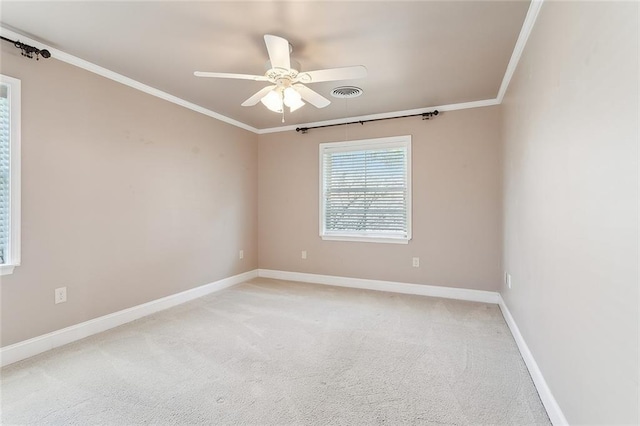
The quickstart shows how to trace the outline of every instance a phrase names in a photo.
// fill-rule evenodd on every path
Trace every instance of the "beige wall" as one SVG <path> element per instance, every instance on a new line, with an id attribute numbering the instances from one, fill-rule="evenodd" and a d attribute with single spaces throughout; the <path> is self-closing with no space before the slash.
<path id="1" fill-rule="evenodd" d="M 36 61 L 20 57 L 12 46 L 3 42 L 1 73 L 22 79 L 22 264 L 13 275 L 1 277 L 2 345 L 7 345 L 90 319 L 256 268 L 257 264 L 257 135 L 242 130 L 53 59 Z M 53 305 L 54 289 L 61 286 L 68 287 L 68 303 Z M 244 249 L 245 260 L 238 260 L 238 249 Z"/>
<path id="2" fill-rule="evenodd" d="M 259 268 L 487 290 L 497 290 L 501 276 L 500 268 L 501 248 L 501 216 L 500 115 L 497 107 L 445 112 L 436 118 L 425 122 L 418 117 L 314 130 L 305 135 L 292 132 L 261 135 L 259 145 Z M 412 134 L 413 214 L 413 238 L 407 245 L 351 242 L 323 241 L 319 236 L 319 204 L 318 143 Z M 412 257 L 420 257 L 420 268 L 412 268 Z M 308 259 L 301 260 L 301 250 L 308 250 Z"/>
<path id="3" fill-rule="evenodd" d="M 554 395 L 571 424 L 638 424 L 638 337 L 639 333 L 638 292 L 638 2 L 545 2 L 503 104 L 505 153 L 504 207 L 505 215 L 504 266 L 512 275 L 512 290 L 502 287 L 502 294 Z"/>
<path id="4" fill-rule="evenodd" d="M 289 132 L 257 136 L 55 60 L 29 61 L 3 43 L 0 72 L 23 80 L 22 266 L 0 282 L 2 346 L 249 270 L 260 268 L 488 290 L 500 289 L 552 391 L 570 423 L 638 423 L 638 111 L 638 3 L 545 2 L 503 106 L 448 112 L 427 123 L 414 118 L 316 130 L 305 135 Z M 318 143 L 411 134 L 413 138 L 413 240 L 407 245 L 322 241 L 318 235 Z M 67 285 L 69 302 L 53 305 L 53 288 Z M 513 289 L 501 287 L 503 269 L 512 273 Z M 421 258 L 421 268 L 411 268 L 411 257 Z M 244 261 L 238 260 L 238 249 L 245 249 Z M 309 252 L 307 261 L 300 258 L 301 249 Z"/>

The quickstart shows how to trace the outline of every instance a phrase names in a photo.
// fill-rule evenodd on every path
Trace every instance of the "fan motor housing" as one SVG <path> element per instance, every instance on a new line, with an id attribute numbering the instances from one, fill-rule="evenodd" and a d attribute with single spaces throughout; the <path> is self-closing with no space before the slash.
<path id="1" fill-rule="evenodd" d="M 295 79 L 299 72 L 300 68 L 300 64 L 291 58 L 290 63 L 291 69 L 277 68 L 272 68 L 271 61 L 267 61 L 265 65 L 265 76 L 272 80 L 276 81 L 282 78 L 288 78 L 291 80 Z"/>

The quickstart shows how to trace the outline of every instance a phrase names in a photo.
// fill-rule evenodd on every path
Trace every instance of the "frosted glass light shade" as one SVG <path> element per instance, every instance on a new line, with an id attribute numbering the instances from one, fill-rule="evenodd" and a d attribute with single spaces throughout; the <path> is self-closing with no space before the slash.
<path id="1" fill-rule="evenodd" d="M 298 91 L 291 87 L 287 87 L 284 91 L 284 104 L 289 107 L 291 112 L 295 111 L 305 104 L 302 100 L 301 96 Z"/>
<path id="2" fill-rule="evenodd" d="M 301 95 L 295 89 L 291 87 L 287 87 L 284 91 L 284 104 L 289 107 L 301 100 Z"/>
<path id="3" fill-rule="evenodd" d="M 290 102 L 292 103 L 291 104 L 290 106 L 289 104 L 290 112 L 293 112 L 301 107 L 305 105 L 305 101 L 304 103 L 301 99 Z"/>
<path id="4" fill-rule="evenodd" d="M 283 101 L 281 93 L 275 90 L 271 90 L 270 92 L 261 99 L 261 102 L 270 110 L 277 113 L 283 113 Z"/>

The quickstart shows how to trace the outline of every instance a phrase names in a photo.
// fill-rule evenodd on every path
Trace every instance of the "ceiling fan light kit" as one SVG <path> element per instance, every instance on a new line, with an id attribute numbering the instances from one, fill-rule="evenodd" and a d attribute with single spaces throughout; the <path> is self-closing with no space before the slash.
<path id="1" fill-rule="evenodd" d="M 285 88 L 277 87 L 269 91 L 265 96 L 260 99 L 261 103 L 270 110 L 277 113 L 283 113 L 284 109 L 284 106 L 288 107 L 290 112 L 293 112 L 301 107 L 305 105 L 300 94 L 292 87 L 289 86 Z"/>
<path id="2" fill-rule="evenodd" d="M 300 64 L 290 58 L 291 44 L 284 38 L 272 35 L 265 35 L 264 38 L 269 57 L 267 64 L 267 70 L 263 76 L 257 75 L 194 71 L 195 76 L 202 77 L 244 79 L 269 82 L 272 84 L 263 88 L 242 103 L 242 106 L 253 106 L 259 102 L 272 111 L 283 115 L 284 123 L 284 107 L 289 108 L 289 112 L 293 112 L 305 105 L 305 101 L 318 108 L 324 108 L 330 104 L 329 100 L 315 91 L 307 87 L 306 84 L 328 81 L 347 80 L 367 77 L 367 69 L 362 65 L 304 72 L 300 72 Z"/>

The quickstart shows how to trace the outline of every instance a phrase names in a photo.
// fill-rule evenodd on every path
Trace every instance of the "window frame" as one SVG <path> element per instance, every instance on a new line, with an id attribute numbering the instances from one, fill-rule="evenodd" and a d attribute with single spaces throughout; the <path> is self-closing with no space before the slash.
<path id="1" fill-rule="evenodd" d="M 5 264 L 0 264 L 0 276 L 12 274 L 16 266 L 20 266 L 21 260 L 21 145 L 21 80 L 1 74 L 0 75 L 0 84 L 8 87 L 9 113 L 10 133 L 9 150 L 10 148 L 9 168 L 10 172 L 9 197 L 9 219 L 8 258 Z"/>
<path id="2" fill-rule="evenodd" d="M 319 143 L 319 235 L 323 240 L 332 241 L 341 241 L 383 243 L 408 244 L 412 237 L 412 175 L 411 166 L 412 162 L 411 149 L 412 135 L 404 135 L 390 137 L 366 139 L 341 142 Z M 345 152 L 386 148 L 396 148 L 403 147 L 406 151 L 406 180 L 407 188 L 406 211 L 406 236 L 391 235 L 387 236 L 373 233 L 366 235 L 367 231 L 363 233 L 349 232 L 338 233 L 334 232 L 328 233 L 325 227 L 325 202 L 324 155 L 327 150 L 335 152 Z"/>

